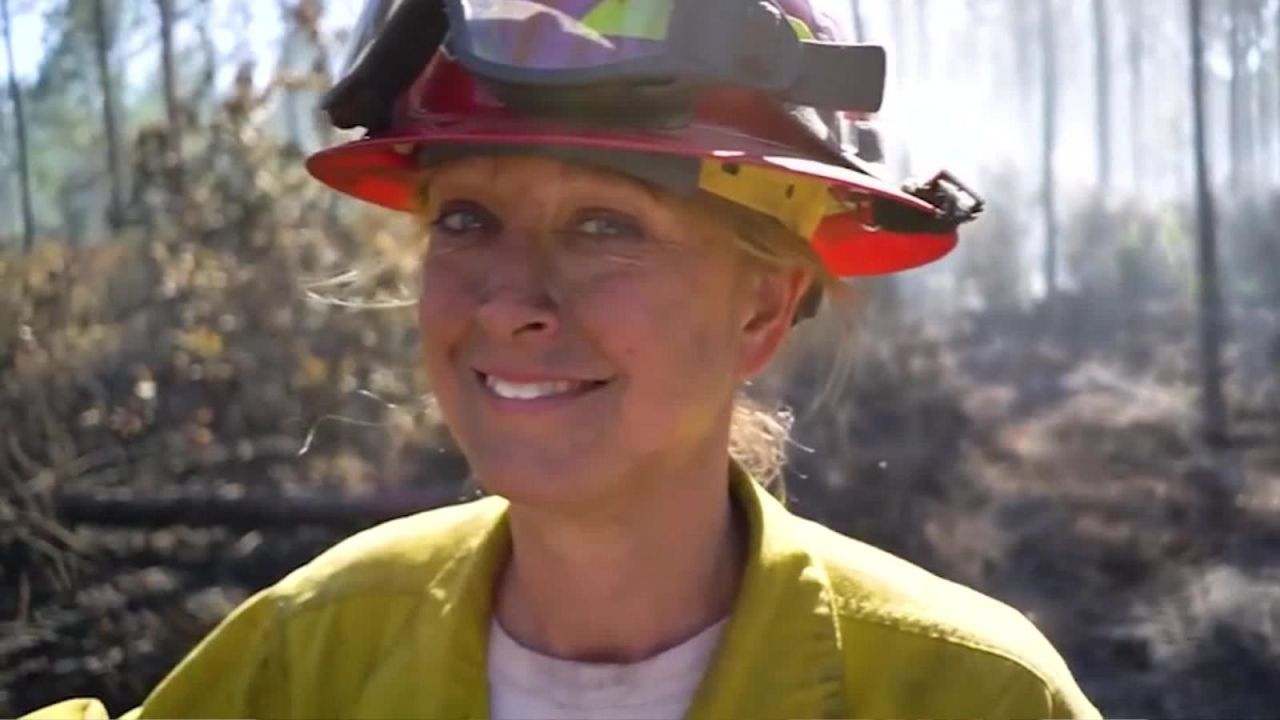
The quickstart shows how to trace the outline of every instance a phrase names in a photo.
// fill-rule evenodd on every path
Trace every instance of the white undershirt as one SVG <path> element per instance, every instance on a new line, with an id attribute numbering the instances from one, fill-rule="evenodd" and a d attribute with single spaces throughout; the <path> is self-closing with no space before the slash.
<path id="1" fill-rule="evenodd" d="M 685 714 L 717 646 L 726 621 L 721 621 L 685 642 L 646 660 L 629 664 L 588 663 L 564 660 L 542 655 L 520 645 L 494 620 L 491 624 L 488 654 L 488 673 L 490 692 L 490 713 L 492 720 L 579 720 L 584 717 L 605 720 L 677 720 Z"/>

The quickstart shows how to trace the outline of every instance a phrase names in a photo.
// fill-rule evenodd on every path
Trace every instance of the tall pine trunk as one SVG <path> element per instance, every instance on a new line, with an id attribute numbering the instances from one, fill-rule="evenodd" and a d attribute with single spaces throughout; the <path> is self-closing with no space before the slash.
<path id="1" fill-rule="evenodd" d="M 19 199 L 16 190 L 17 179 L 10 162 L 6 161 L 0 167 L 0 253 L 7 249 L 4 241 L 18 235 L 17 224 L 20 219 Z M 7 159 L 17 154 L 11 147 L 15 139 L 11 129 L 9 115 L 4 107 L 0 107 L 0 155 Z M 8 97 L 7 92 L 4 97 Z"/>
<path id="2" fill-rule="evenodd" d="M 897 102 L 900 106 L 908 94 L 907 89 L 911 86 L 913 79 L 911 75 L 913 69 L 908 61 L 908 44 L 904 2 L 892 2 L 889 9 L 893 47 L 893 55 L 889 61 L 893 80 L 892 88 L 897 97 Z M 912 161 L 909 142 L 897 142 L 898 173 L 905 175 L 911 173 Z M 903 113 L 900 108 L 897 113 Z"/>
<path id="3" fill-rule="evenodd" d="M 1036 7 L 1032 2 L 1026 0 L 1012 3 L 1014 31 L 1006 35 L 1011 42 L 1016 87 L 1015 100 L 1019 121 L 1018 125 L 1020 136 L 1015 139 L 1020 147 L 1032 147 L 1037 141 L 1035 134 L 1037 109 L 1036 102 L 1040 89 L 1035 73 L 1035 45 L 1032 41 L 1039 33 L 1036 17 Z M 1024 170 L 1029 174 L 1034 171 L 1029 163 Z"/>
<path id="4" fill-rule="evenodd" d="M 125 191 L 120 140 L 121 136 L 117 113 L 115 84 L 111 69 L 111 57 L 114 47 L 114 38 L 110 21 L 107 16 L 106 0 L 93 0 L 95 55 L 98 72 L 102 105 L 101 112 L 106 141 L 107 166 L 109 186 L 108 224 L 114 230 L 118 230 L 124 222 Z"/>
<path id="5" fill-rule="evenodd" d="M 1219 279 L 1214 198 L 1211 186 L 1209 160 L 1206 146 L 1208 134 L 1205 95 L 1205 54 L 1203 0 L 1188 0 L 1192 52 L 1191 61 L 1191 84 L 1193 111 L 1198 240 L 1197 245 L 1199 321 L 1199 342 L 1201 394 L 1201 438 L 1211 447 L 1224 447 L 1227 439 L 1227 424 L 1221 353 L 1224 332 L 1223 309 Z"/>
<path id="6" fill-rule="evenodd" d="M 1107 5 L 1105 0 L 1093 0 L 1093 9 L 1095 37 L 1095 77 L 1096 109 L 1097 165 L 1099 188 L 1104 194 L 1110 189 L 1112 178 L 1111 112 L 1111 79 L 1109 22 L 1107 15 Z"/>
<path id="7" fill-rule="evenodd" d="M 183 188 L 182 147 L 183 114 L 178 95 L 175 63 L 174 58 L 174 19 L 173 0 L 156 0 L 160 16 L 161 70 L 168 128 L 168 155 L 167 159 L 174 191 L 180 196 Z"/>
<path id="8" fill-rule="evenodd" d="M 31 191 L 31 176 L 25 110 L 22 91 L 16 74 L 12 38 L 12 27 L 8 0 L 0 0 L 0 18 L 3 22 L 5 48 L 8 66 L 8 84 L 14 113 L 19 165 L 20 197 L 23 228 L 23 252 L 29 252 L 34 245 L 36 230 Z"/>
<path id="9" fill-rule="evenodd" d="M 1140 190 L 1145 179 L 1146 168 L 1144 163 L 1145 149 L 1143 140 L 1147 124 L 1145 101 L 1145 69 L 1144 16 L 1145 0 L 1127 0 L 1130 12 L 1127 43 L 1129 74 L 1129 108 L 1130 118 L 1129 139 L 1134 188 Z"/>
<path id="10" fill-rule="evenodd" d="M 1228 118 L 1230 177 L 1235 190 L 1239 191 L 1246 180 L 1247 156 L 1249 152 L 1245 117 L 1247 112 L 1245 94 L 1246 55 L 1244 26 L 1244 10 L 1242 0 L 1232 0 L 1229 6 L 1229 26 L 1228 45 L 1230 65 L 1230 75 L 1228 91 Z"/>
<path id="11" fill-rule="evenodd" d="M 1058 233 L 1056 211 L 1056 184 L 1054 159 L 1057 137 L 1057 111 L 1058 101 L 1056 33 L 1053 0 L 1040 0 L 1039 7 L 1040 44 L 1042 53 L 1041 74 L 1042 103 L 1041 108 L 1041 168 L 1042 172 L 1041 183 L 1043 210 L 1045 250 L 1043 268 L 1047 301 L 1052 302 L 1057 293 L 1058 269 Z"/>

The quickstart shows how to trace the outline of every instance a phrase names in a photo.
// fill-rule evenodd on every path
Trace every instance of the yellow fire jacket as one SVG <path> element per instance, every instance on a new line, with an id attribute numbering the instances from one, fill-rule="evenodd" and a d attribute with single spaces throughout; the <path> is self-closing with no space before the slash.
<path id="1" fill-rule="evenodd" d="M 734 473 L 733 491 L 750 524 L 751 547 L 743 584 L 725 634 L 688 712 L 689 718 L 1093 718 L 1099 715 L 1077 686 L 1060 656 L 1022 614 L 996 601 L 794 515 L 742 473 Z M 509 547 L 505 500 L 490 498 L 397 520 L 354 536 L 243 604 L 182 661 L 128 718 L 487 718 L 486 647 L 495 574 Z M 28 717 L 105 720 L 107 712 L 97 701 L 79 699 L 46 708 Z"/>

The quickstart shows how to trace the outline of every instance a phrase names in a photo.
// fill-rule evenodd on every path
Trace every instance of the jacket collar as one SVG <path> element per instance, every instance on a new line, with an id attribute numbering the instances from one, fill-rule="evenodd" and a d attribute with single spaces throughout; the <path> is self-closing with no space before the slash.
<path id="1" fill-rule="evenodd" d="M 742 586 L 722 642 L 686 717 L 693 718 L 760 717 L 837 717 L 844 713 L 846 694 L 844 685 L 845 667 L 831 587 L 824 568 L 808 553 L 798 534 L 797 519 L 735 463 L 731 471 L 731 489 L 750 527 L 750 548 Z"/>
<path id="2" fill-rule="evenodd" d="M 804 549 L 796 518 L 735 464 L 731 471 L 731 490 L 749 525 L 750 547 L 742 585 L 719 647 L 688 712 L 688 718 L 761 717 L 830 717 L 842 715 L 846 706 L 845 666 L 831 588 L 824 568 Z M 453 558 L 428 586 L 430 611 L 421 614 L 410 654 L 418 672 L 439 671 L 446 675 L 436 682 L 424 678 L 422 693 L 414 703 L 418 716 L 483 718 L 489 715 L 486 658 L 492 597 L 498 570 L 509 553 L 510 539 L 505 501 L 486 499 L 495 506 L 495 522 L 467 551 Z"/>

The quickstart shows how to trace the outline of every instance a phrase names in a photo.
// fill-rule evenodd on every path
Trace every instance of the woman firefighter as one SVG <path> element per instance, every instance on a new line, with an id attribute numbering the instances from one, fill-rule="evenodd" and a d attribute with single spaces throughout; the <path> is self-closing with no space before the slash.
<path id="1" fill-rule="evenodd" d="M 243 603 L 129 715 L 144 718 L 508 718 L 1097 717 L 1059 655 L 1023 615 L 990 598 L 791 514 L 766 488 L 778 474 L 786 423 L 742 403 L 742 386 L 770 366 L 796 322 L 840 301 L 846 278 L 903 271 L 944 257 L 981 203 L 947 176 L 905 189 L 882 180 L 849 140 L 856 119 L 879 109 L 886 59 L 881 47 L 843 43 L 837 24 L 805 0 L 374 0 L 365 14 L 360 51 L 325 105 L 336 126 L 366 128 L 365 138 L 319 152 L 307 161 L 313 175 L 337 191 L 423 218 L 423 237 L 404 240 L 420 259 L 421 358 L 441 415 L 487 498 L 404 518 L 360 533 Z M 106 717 L 96 701 L 73 699 L 34 717 Z"/>

